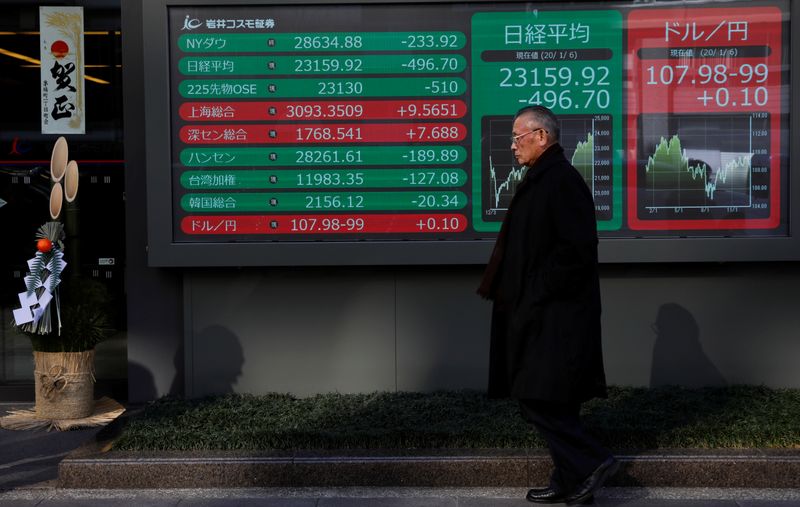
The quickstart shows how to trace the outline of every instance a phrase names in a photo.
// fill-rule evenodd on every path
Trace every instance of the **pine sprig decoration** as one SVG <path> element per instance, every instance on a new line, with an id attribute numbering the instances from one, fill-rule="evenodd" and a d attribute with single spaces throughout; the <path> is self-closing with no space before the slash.
<path id="1" fill-rule="evenodd" d="M 63 242 L 65 235 L 63 224 L 55 221 L 50 221 L 39 227 L 36 233 L 36 239 L 48 239 L 61 250 L 64 251 L 64 246 Z"/>

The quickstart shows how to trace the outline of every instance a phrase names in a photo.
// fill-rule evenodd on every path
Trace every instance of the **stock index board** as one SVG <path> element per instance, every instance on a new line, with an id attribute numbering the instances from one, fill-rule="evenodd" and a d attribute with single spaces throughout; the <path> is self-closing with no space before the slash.
<path id="1" fill-rule="evenodd" d="M 173 243 L 493 241 L 525 167 L 518 167 L 510 151 L 511 118 L 520 107 L 541 104 L 555 111 L 561 127 L 560 143 L 593 194 L 600 238 L 783 237 L 788 236 L 789 100 L 789 1 L 733 1 L 711 6 L 679 2 L 625 3 L 491 3 L 250 5 L 246 6 L 176 5 L 168 7 L 171 216 Z"/>

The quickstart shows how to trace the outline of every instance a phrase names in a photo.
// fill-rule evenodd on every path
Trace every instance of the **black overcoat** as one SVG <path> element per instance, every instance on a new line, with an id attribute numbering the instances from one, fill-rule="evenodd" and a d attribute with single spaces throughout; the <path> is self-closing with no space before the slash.
<path id="1" fill-rule="evenodd" d="M 496 276 L 491 334 L 489 396 L 494 397 L 512 397 L 518 399 L 536 399 L 567 403 L 576 403 L 607 395 L 601 348 L 600 295 L 597 261 L 597 230 L 592 195 L 583 178 L 567 160 L 560 145 L 556 144 L 547 149 L 528 170 L 510 204 L 506 219 L 501 261 Z"/>

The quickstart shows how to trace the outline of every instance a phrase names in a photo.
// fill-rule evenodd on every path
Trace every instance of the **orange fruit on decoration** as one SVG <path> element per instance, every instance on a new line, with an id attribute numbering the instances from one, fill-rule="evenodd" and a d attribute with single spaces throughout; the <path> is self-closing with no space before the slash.
<path id="1" fill-rule="evenodd" d="M 50 251 L 51 251 L 52 247 L 53 246 L 51 241 L 50 240 L 46 238 L 42 238 L 37 241 L 37 249 L 39 252 L 46 253 Z"/>

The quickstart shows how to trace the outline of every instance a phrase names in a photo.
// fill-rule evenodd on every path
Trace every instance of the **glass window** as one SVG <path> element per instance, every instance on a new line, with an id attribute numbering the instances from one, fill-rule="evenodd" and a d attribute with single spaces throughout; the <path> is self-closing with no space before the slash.
<path id="1" fill-rule="evenodd" d="M 125 250 L 121 35 L 119 0 L 113 0 L 84 8 L 86 135 L 66 135 L 69 146 L 69 158 L 78 162 L 80 170 L 79 190 L 75 208 L 68 210 L 74 218 L 74 231 L 66 242 L 65 255 L 68 266 L 63 276 L 77 276 L 100 280 L 108 287 L 118 311 L 117 328 L 121 331 L 97 347 L 96 363 L 98 383 L 114 378 L 118 382 L 126 377 L 125 298 L 123 271 Z M 0 260 L 0 386 L 32 383 L 33 373 L 30 340 L 14 328 L 12 311 L 20 306 L 16 295 L 24 289 L 23 278 L 28 270 L 26 262 L 35 253 L 34 240 L 36 229 L 48 220 L 49 172 L 50 153 L 58 135 L 41 135 L 40 103 L 39 27 L 39 6 L 28 4 L 4 5 L 0 25 L 0 88 L 5 99 L 4 113 L 0 118 L 0 220 L 4 228 Z"/>

